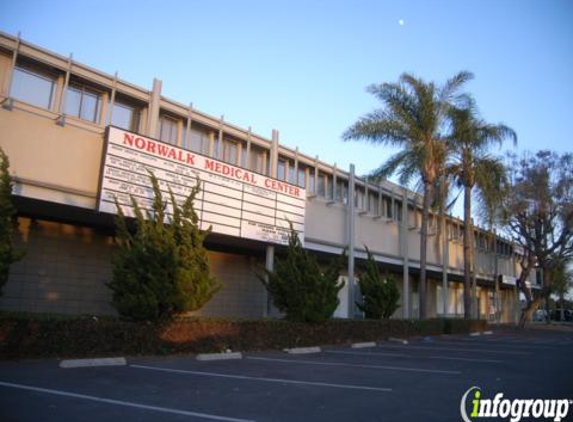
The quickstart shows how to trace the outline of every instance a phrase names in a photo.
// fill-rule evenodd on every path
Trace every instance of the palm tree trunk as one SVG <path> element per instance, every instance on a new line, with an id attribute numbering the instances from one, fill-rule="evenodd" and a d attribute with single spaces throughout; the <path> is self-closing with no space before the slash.
<path id="1" fill-rule="evenodd" d="M 419 295 L 419 319 L 422 320 L 426 318 L 426 273 L 427 251 L 428 227 L 430 205 L 432 201 L 433 187 L 433 183 L 424 182 L 424 186 L 423 205 L 422 214 L 420 248 L 420 266 Z"/>
<path id="2" fill-rule="evenodd" d="M 464 272 L 464 292 L 463 296 L 464 308 L 464 319 L 471 319 L 470 305 L 471 306 L 470 292 L 471 288 L 471 243 L 473 240 L 471 220 L 471 188 L 467 186 L 464 189 L 464 227 L 463 250 Z"/>

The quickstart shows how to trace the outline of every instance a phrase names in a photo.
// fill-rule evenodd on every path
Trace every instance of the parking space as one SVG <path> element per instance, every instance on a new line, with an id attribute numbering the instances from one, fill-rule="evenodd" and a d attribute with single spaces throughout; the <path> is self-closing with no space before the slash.
<path id="1" fill-rule="evenodd" d="M 490 336 L 454 336 L 417 339 L 406 345 L 385 341 L 372 348 L 326 347 L 321 353 L 295 356 L 280 352 L 247 353 L 242 360 L 202 362 L 191 356 L 128 359 L 127 366 L 60 369 L 57 361 L 15 362 L 0 362 L 0 421 L 99 421 L 103 420 L 148 421 L 308 421 L 431 421 L 460 420 L 460 398 L 471 386 L 478 386 L 491 397 L 499 391 L 512 398 L 573 398 L 573 385 L 569 377 L 573 370 L 573 332 L 530 331 L 523 332 L 497 332 Z"/>

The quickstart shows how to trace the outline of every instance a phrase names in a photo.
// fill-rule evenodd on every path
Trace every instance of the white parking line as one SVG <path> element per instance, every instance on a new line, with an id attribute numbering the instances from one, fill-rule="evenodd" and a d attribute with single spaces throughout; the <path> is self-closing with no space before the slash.
<path id="1" fill-rule="evenodd" d="M 536 350 L 545 349 L 552 349 L 552 347 L 535 344 L 523 344 L 495 343 L 487 342 L 489 343 L 468 340 L 468 342 L 456 340 L 442 340 L 434 342 L 426 343 L 414 343 L 417 344 L 430 344 L 453 345 L 458 345 L 467 346 L 471 345 L 480 346 L 499 346 L 503 349 L 522 348 L 528 348 Z"/>
<path id="2" fill-rule="evenodd" d="M 218 373 L 186 370 L 182 370 L 158 367 L 142 365 L 130 365 L 130 367 L 134 368 L 158 371 L 173 373 L 185 374 L 202 376 L 235 379 L 287 384 L 304 385 L 358 390 L 363 390 L 385 392 L 391 392 L 392 388 L 384 388 L 364 386 L 357 385 L 341 384 L 314 382 L 294 380 L 274 378 L 258 377 Z"/>
<path id="3" fill-rule="evenodd" d="M 246 359 L 265 361 L 277 362 L 295 364 L 305 364 L 325 366 L 350 367 L 372 369 L 376 369 L 402 371 L 428 373 L 450 374 L 457 375 L 461 374 L 461 371 L 438 370 L 431 369 L 415 368 L 380 365 L 373 365 L 353 364 L 338 362 L 325 362 L 294 359 L 280 359 L 274 358 L 252 357 L 247 357 Z"/>
<path id="4" fill-rule="evenodd" d="M 381 345 L 378 347 L 393 348 L 397 348 L 401 350 L 407 349 L 414 350 L 440 350 L 455 351 L 477 353 L 493 353 L 498 354 L 521 355 L 529 355 L 533 352 L 504 351 L 495 350 L 487 349 L 478 349 L 480 350 L 472 349 L 456 348 L 425 346 L 417 345 L 421 347 L 416 347 L 416 345 L 401 346 L 397 345 Z"/>
<path id="5" fill-rule="evenodd" d="M 325 351 L 325 353 L 338 354 L 356 355 L 369 356 L 377 356 L 398 357 L 420 359 L 431 359 L 444 360 L 465 361 L 472 362 L 495 363 L 502 363 L 505 361 L 489 359 L 465 358 L 457 357 L 435 356 L 423 356 L 407 355 L 399 353 L 389 353 L 367 352 L 333 351 Z"/>
<path id="6" fill-rule="evenodd" d="M 194 417 L 219 421 L 236 422 L 255 422 L 252 420 L 234 418 L 177 409 L 161 407 L 132 402 L 111 399 L 88 395 L 80 394 L 59 390 L 36 387 L 27 385 L 4 382 L 0 381 L 0 386 L 24 390 L 79 399 L 104 403 L 153 411 Z"/>

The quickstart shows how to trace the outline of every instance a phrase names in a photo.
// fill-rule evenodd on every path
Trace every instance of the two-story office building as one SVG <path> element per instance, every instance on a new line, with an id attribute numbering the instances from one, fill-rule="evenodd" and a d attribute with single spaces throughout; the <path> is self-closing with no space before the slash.
<path id="1" fill-rule="evenodd" d="M 394 274 L 402 294 L 402 304 L 395 316 L 408 318 L 417 316 L 421 201 L 419 195 L 393 183 L 374 184 L 355 176 L 353 168 L 345 170 L 280 144 L 277 130 L 268 138 L 161 96 L 161 81 L 155 79 L 150 90 L 138 86 L 12 36 L 0 32 L 0 145 L 10 157 L 18 217 L 17 243 L 27 252 L 21 261 L 13 265 L 0 305 L 3 310 L 89 314 L 114 314 L 106 282 L 110 280 L 114 226 L 115 198 L 126 204 L 132 194 L 144 203 L 150 198 L 146 170 L 152 169 L 166 190 L 168 186 L 181 198 L 199 176 L 203 190 L 195 205 L 203 226 L 214 228 L 207 242 L 213 271 L 224 287 L 200 313 L 209 316 L 262 317 L 269 314 L 268 298 L 254 271 L 259 266 L 272 267 L 274 256 L 283 250 L 288 222 L 293 222 L 306 246 L 324 260 L 348 248 L 348 270 L 345 279 L 355 280 L 355 270 L 369 248 L 385 270 Z M 462 316 L 462 221 L 449 217 L 442 233 L 437 233 L 437 217 L 431 216 L 428 249 L 428 316 Z M 474 233 L 477 273 L 477 305 L 481 317 L 494 319 L 496 291 L 501 322 L 511 320 L 515 307 L 516 250 L 509 242 L 477 228 Z M 357 291 L 344 287 L 336 316 L 347 317 Z"/>

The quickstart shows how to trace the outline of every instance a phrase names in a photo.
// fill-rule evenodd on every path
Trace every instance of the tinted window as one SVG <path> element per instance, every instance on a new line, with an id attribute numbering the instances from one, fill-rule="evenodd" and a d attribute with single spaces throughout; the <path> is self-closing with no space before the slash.
<path id="1" fill-rule="evenodd" d="M 51 109 L 53 105 L 54 96 L 55 94 L 56 82 L 55 78 L 27 69 L 16 67 L 14 69 L 10 96 L 16 99 L 24 101 L 42 108 Z"/>
<path id="2" fill-rule="evenodd" d="M 139 123 L 139 111 L 133 107 L 119 102 L 115 102 L 113 107 L 112 120 L 112 124 L 118 127 L 128 130 L 137 131 Z"/>

